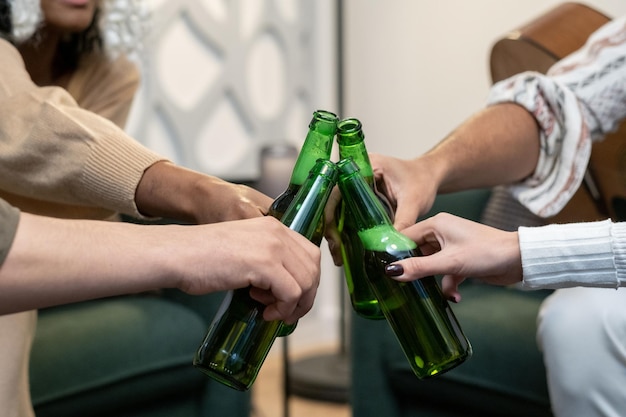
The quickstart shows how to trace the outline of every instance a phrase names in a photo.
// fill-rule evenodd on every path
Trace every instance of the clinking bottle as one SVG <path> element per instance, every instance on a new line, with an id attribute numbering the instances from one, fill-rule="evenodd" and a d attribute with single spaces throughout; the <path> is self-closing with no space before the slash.
<path id="1" fill-rule="evenodd" d="M 472 349 L 449 305 L 442 293 L 434 277 L 428 277 L 410 282 L 397 282 L 385 274 L 386 265 L 409 257 L 420 256 L 419 250 L 413 241 L 396 230 L 373 191 L 360 173 L 356 164 L 351 159 L 338 162 L 339 172 L 338 184 L 344 200 L 354 216 L 358 235 L 363 245 L 363 261 L 367 274 L 368 281 L 377 299 L 384 315 L 394 332 L 415 375 L 421 378 L 431 377 L 447 371 L 462 363 L 471 356 Z"/>
<path id="2" fill-rule="evenodd" d="M 330 160 L 333 143 L 337 127 L 338 118 L 334 113 L 323 110 L 318 110 L 313 113 L 313 117 L 309 124 L 309 130 L 304 141 L 293 169 L 287 189 L 283 192 L 274 200 L 269 209 L 268 214 L 280 219 L 289 206 L 308 176 L 310 171 L 319 159 L 326 160 Z M 320 218 L 320 224 L 311 240 L 319 246 L 324 235 L 323 224 L 323 220 Z"/>
<path id="3" fill-rule="evenodd" d="M 282 325 L 281 320 L 267 321 L 263 319 L 264 305 L 250 297 L 248 287 L 228 292 L 194 357 L 193 365 L 210 377 L 230 387 L 244 391 L 251 387 Z M 328 160 L 318 160 L 282 217 L 281 222 L 311 240 L 314 236 L 319 222 L 332 189 L 335 185 L 337 176 L 337 166 Z"/>
<path id="4" fill-rule="evenodd" d="M 367 280 L 363 262 L 363 247 L 357 233 L 354 217 L 346 203 L 342 201 L 338 207 L 337 224 L 338 231 L 341 236 L 341 251 L 343 262 L 344 274 L 353 310 L 362 317 L 369 319 L 381 319 L 385 318 L 374 294 Z M 355 118 L 348 118 L 340 121 L 337 126 L 337 138 L 340 160 L 351 158 L 359 168 L 362 176 L 381 202 L 388 216 L 393 219 L 393 211 L 386 197 L 376 190 L 373 172 L 365 143 L 365 138 L 361 122 Z"/>
<path id="5" fill-rule="evenodd" d="M 280 219 L 309 175 L 310 171 L 319 159 L 330 160 L 331 153 L 337 126 L 338 118 L 336 114 L 325 110 L 318 110 L 313 113 L 313 117 L 309 124 L 309 129 L 293 169 L 287 189 L 276 198 L 268 210 L 269 215 Z M 311 238 L 312 242 L 319 246 L 323 238 L 324 232 L 324 220 L 323 215 L 320 219 L 314 234 Z M 283 324 L 279 332 L 279 337 L 287 336 L 295 330 L 297 323 L 291 325 Z"/>

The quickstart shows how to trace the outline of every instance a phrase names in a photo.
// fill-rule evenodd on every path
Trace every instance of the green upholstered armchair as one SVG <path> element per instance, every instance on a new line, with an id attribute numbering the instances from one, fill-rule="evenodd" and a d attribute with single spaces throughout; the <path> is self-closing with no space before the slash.
<path id="1" fill-rule="evenodd" d="M 351 356 L 352 360 L 352 378 L 351 399 L 354 417 L 430 417 L 551 416 L 542 357 L 536 344 L 536 316 L 541 303 L 549 291 L 529 292 L 466 281 L 461 288 L 463 300 L 452 307 L 474 350 L 473 356 L 463 364 L 445 374 L 427 380 L 418 380 L 412 373 L 388 324 L 384 321 L 370 321 L 354 316 L 352 324 Z M 443 211 L 478 221 L 490 193 L 484 189 L 439 196 L 429 215 Z"/>
<path id="2" fill-rule="evenodd" d="M 32 397 L 37 417 L 208 417 L 215 416 L 246 417 L 250 416 L 250 394 L 235 391 L 211 380 L 192 367 L 193 355 L 223 297 L 221 293 L 195 297 L 169 290 L 161 293 L 117 297 L 40 310 L 36 336 L 32 351 L 30 372 Z"/>

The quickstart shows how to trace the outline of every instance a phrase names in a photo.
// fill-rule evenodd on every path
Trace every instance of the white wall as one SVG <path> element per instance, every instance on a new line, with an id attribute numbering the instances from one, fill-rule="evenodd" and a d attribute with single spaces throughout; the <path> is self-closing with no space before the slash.
<path id="1" fill-rule="evenodd" d="M 407 0 L 345 0 L 345 27 L 347 43 L 346 66 L 346 113 L 361 119 L 364 125 L 369 150 L 407 158 L 418 155 L 431 148 L 470 114 L 483 106 L 489 84 L 488 53 L 493 43 L 508 31 L 521 26 L 561 2 L 554 0 L 433 0 L 429 1 Z M 626 13 L 626 3 L 622 0 L 594 0 L 586 3 L 610 16 L 619 16 Z"/>

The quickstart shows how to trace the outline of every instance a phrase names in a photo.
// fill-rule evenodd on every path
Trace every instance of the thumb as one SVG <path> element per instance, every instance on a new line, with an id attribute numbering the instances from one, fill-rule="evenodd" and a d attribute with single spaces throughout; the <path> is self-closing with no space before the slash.
<path id="1" fill-rule="evenodd" d="M 394 226 L 397 230 L 402 231 L 407 228 L 411 226 L 415 225 L 418 217 L 418 213 L 416 209 L 412 209 L 409 205 L 400 204 L 400 201 L 394 214 Z"/>

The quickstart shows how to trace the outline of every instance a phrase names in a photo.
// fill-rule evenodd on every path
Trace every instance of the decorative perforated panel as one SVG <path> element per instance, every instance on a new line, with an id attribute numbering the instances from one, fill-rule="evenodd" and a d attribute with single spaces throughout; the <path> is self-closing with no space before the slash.
<path id="1" fill-rule="evenodd" d="M 133 136 L 149 147 L 184 166 L 234 181 L 256 180 L 259 175 L 259 152 L 266 145 L 285 142 L 300 146 L 312 113 L 313 67 L 312 31 L 314 27 L 315 2 L 303 0 L 152 0 L 152 33 L 143 55 L 143 83 L 132 112 L 129 128 Z"/>

